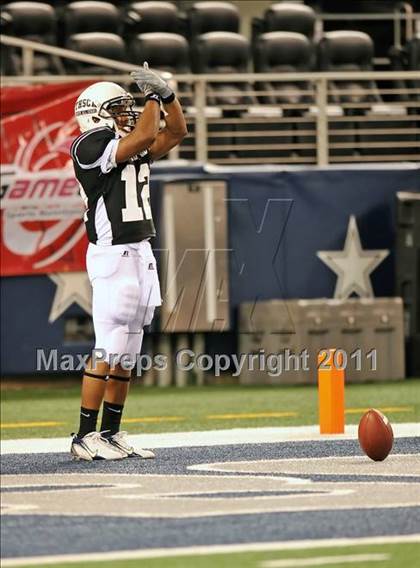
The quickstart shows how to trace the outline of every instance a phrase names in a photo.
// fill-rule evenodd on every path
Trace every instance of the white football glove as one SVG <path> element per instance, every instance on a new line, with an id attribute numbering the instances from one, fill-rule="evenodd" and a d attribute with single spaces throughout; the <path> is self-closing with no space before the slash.
<path id="1" fill-rule="evenodd" d="M 175 96 L 173 92 L 164 80 L 156 73 L 150 70 L 146 61 L 143 66 L 143 67 L 138 70 L 134 71 L 130 74 L 133 79 L 136 83 L 139 89 L 143 93 L 146 98 L 156 92 L 161 98 L 164 103 L 172 102 L 174 100 Z"/>

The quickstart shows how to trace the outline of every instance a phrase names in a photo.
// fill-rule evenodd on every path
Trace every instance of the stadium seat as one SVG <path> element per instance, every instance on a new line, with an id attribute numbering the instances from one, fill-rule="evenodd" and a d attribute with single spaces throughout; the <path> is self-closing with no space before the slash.
<path id="1" fill-rule="evenodd" d="M 120 22 L 121 20 L 118 8 L 114 5 L 108 2 L 94 1 L 87 0 L 85 1 L 78 1 L 69 3 L 63 10 L 63 20 L 65 35 L 68 38 L 74 34 L 94 32 L 105 32 L 118 34 L 121 30 Z"/>
<path id="2" fill-rule="evenodd" d="M 356 144 L 361 154 L 372 154 L 373 150 L 376 155 L 391 155 L 396 153 L 395 147 L 382 148 L 381 144 L 388 141 L 389 137 L 386 133 L 382 134 L 381 130 L 389 129 L 389 116 L 394 115 L 392 127 L 396 129 L 399 128 L 404 131 L 408 124 L 402 120 L 398 123 L 398 116 L 402 119 L 405 112 L 404 108 L 399 109 L 384 103 L 378 91 L 376 82 L 372 80 L 360 80 L 355 79 L 344 81 L 329 81 L 337 94 L 332 100 L 340 105 L 351 105 L 343 110 L 346 115 L 359 116 L 364 116 L 363 123 L 359 120 L 357 124 L 359 130 L 365 131 L 357 135 Z M 321 69 L 327 71 L 369 71 L 373 69 L 373 60 L 374 48 L 372 39 L 365 32 L 349 31 L 336 31 L 326 33 L 319 43 L 319 61 Z M 394 139 L 400 140 L 402 147 L 406 141 L 412 144 L 414 140 L 411 133 L 394 135 Z M 363 107 L 357 108 L 357 105 L 363 103 Z M 403 153 L 412 153 L 410 149 Z M 364 132 L 370 130 L 369 135 Z"/>
<path id="3" fill-rule="evenodd" d="M 257 37 L 263 33 L 278 31 L 285 31 L 299 33 L 304 35 L 312 40 L 314 36 L 316 16 L 314 10 L 303 3 L 295 2 L 282 2 L 271 5 L 265 12 L 263 18 L 254 18 L 252 22 L 252 33 L 253 43 L 255 43 Z"/>
<path id="4" fill-rule="evenodd" d="M 374 49 L 373 43 L 370 37 L 363 32 L 341 30 L 328 32 L 322 37 L 318 45 L 318 63 L 320 70 L 344 72 L 351 71 L 367 71 L 372 70 Z M 329 85 L 334 91 L 335 95 L 329 95 L 328 102 L 342 109 L 339 114 L 350 115 L 364 115 L 369 110 L 369 106 L 362 108 L 356 107 L 361 103 L 382 103 L 374 81 L 364 81 L 353 79 L 342 81 L 330 81 Z M 357 146 L 358 139 L 354 133 L 357 123 L 341 121 L 335 122 L 330 121 L 331 129 L 342 132 L 330 138 L 331 144 L 345 143 Z M 358 151 L 351 148 L 331 148 L 331 155 L 343 156 L 352 154 Z M 345 134 L 345 130 L 350 130 L 351 134 Z M 348 108 L 348 104 L 356 106 Z"/>
<path id="5" fill-rule="evenodd" d="M 190 73 L 189 46 L 187 41 L 184 36 L 177 34 L 162 32 L 150 32 L 152 33 L 139 34 L 132 39 L 129 45 L 129 57 L 132 62 L 140 65 L 143 61 L 147 61 L 150 67 L 162 71 L 166 71 L 173 74 Z M 177 84 L 177 89 L 181 102 L 185 105 L 192 105 L 191 97 L 182 94 L 191 91 L 191 87 L 184 83 Z"/>
<path id="6" fill-rule="evenodd" d="M 256 104 L 256 98 L 244 92 L 252 89 L 251 84 L 229 82 L 229 73 L 243 73 L 248 70 L 250 49 L 248 40 L 241 35 L 231 32 L 216 31 L 218 32 L 209 32 L 196 37 L 191 46 L 192 65 L 194 73 L 209 73 L 225 75 L 227 79 L 222 82 L 214 82 L 208 85 L 207 100 L 207 105 L 214 108 L 222 107 L 223 117 L 228 118 L 238 117 L 251 104 Z M 209 120 L 209 134 L 212 129 L 217 132 L 229 131 L 230 125 L 225 125 L 216 124 L 217 118 L 212 125 Z M 234 141 L 223 136 L 220 140 L 213 136 L 212 144 L 232 145 Z M 220 150 L 220 154 L 210 154 L 210 157 L 221 158 L 229 157 L 233 150 Z M 240 105 L 242 109 L 236 107 Z"/>
<path id="7" fill-rule="evenodd" d="M 124 28 L 126 36 L 134 36 L 140 34 L 155 32 L 182 33 L 183 27 L 177 7 L 173 3 L 162 1 L 146 1 L 142 2 L 134 2 L 127 5 L 125 9 Z"/>
<path id="8" fill-rule="evenodd" d="M 43 39 L 55 40 L 56 24 L 55 12 L 51 5 L 44 2 L 29 2 L 19 1 L 8 3 L 2 8 L 2 12 L 10 15 L 12 19 L 10 33 L 18 37 L 35 39 L 33 41 L 45 40 Z"/>
<path id="9" fill-rule="evenodd" d="M 274 4 L 267 9 L 264 16 L 265 27 L 267 32 L 274 31 L 288 31 L 300 33 L 312 39 L 314 35 L 315 19 L 315 13 L 312 8 L 304 4 L 289 2 L 283 2 Z"/>
<path id="10" fill-rule="evenodd" d="M 137 62 L 148 61 L 150 67 L 175 73 L 186 73 L 190 71 L 189 56 L 189 49 L 187 40 L 182 36 L 178 34 L 162 32 L 154 32 L 150 33 L 138 34 L 131 42 L 129 48 L 130 60 L 135 63 Z"/>
<path id="11" fill-rule="evenodd" d="M 56 17 L 54 9 L 51 5 L 42 2 L 13 2 L 5 5 L 2 11 L 2 21 L 6 20 L 8 33 L 23 39 L 29 40 L 49 45 L 55 45 L 57 26 Z M 40 53 L 35 53 L 34 58 L 34 68 L 33 73 L 37 75 L 46 74 L 58 74 L 63 72 L 63 67 L 58 57 Z M 10 59 L 8 65 L 9 69 L 15 74 L 21 74 L 23 70 L 21 50 L 17 48 L 9 51 Z"/>
<path id="12" fill-rule="evenodd" d="M 318 59 L 320 70 L 325 71 L 371 71 L 373 67 L 374 46 L 371 38 L 363 32 L 339 30 L 326 33 L 321 39 L 318 45 Z M 338 103 L 345 103 L 382 102 L 379 94 L 366 91 L 376 91 L 376 85 L 374 81 L 352 79 L 352 80 L 331 82 L 338 94 L 332 101 Z"/>
<path id="13" fill-rule="evenodd" d="M 299 128 L 302 124 L 291 120 L 285 123 L 285 119 L 293 117 L 303 117 L 308 109 L 300 108 L 288 108 L 287 104 L 292 105 L 313 104 L 313 97 L 304 92 L 312 89 L 311 85 L 305 82 L 258 81 L 256 85 L 258 91 L 263 91 L 267 93 L 259 97 L 261 103 L 280 107 L 283 118 L 281 122 L 277 119 L 267 117 L 264 127 L 268 130 L 274 130 L 278 132 L 282 130 L 294 131 L 295 135 L 284 135 L 277 137 L 273 135 L 267 140 L 270 144 L 289 145 L 289 150 L 279 149 L 268 151 L 264 154 L 267 158 L 286 156 L 291 156 L 293 143 L 306 144 L 313 143 L 313 140 L 299 138 Z M 255 71 L 263 73 L 290 73 L 308 72 L 310 68 L 313 49 L 310 40 L 304 34 L 292 32 L 277 31 L 265 33 L 257 37 L 253 50 Z M 310 128 L 314 130 L 313 124 L 309 128 L 306 124 L 306 130 Z M 301 150 L 295 154 L 302 154 Z"/>
<path id="14" fill-rule="evenodd" d="M 235 33 L 239 33 L 240 16 L 238 8 L 229 2 L 213 1 L 196 2 L 190 10 L 188 15 L 189 27 L 189 34 L 192 38 L 205 33 L 216 31 L 222 31 Z"/>
<path id="15" fill-rule="evenodd" d="M 85 33 L 75 34 L 69 37 L 66 44 L 66 48 L 82 53 L 120 61 L 125 61 L 126 57 L 126 51 L 125 44 L 121 37 L 115 34 L 102 32 Z M 68 69 L 69 73 L 80 74 L 115 74 L 116 70 L 111 68 L 88 64 L 83 62 L 69 60 L 68 65 Z"/>
<path id="16" fill-rule="evenodd" d="M 254 47 L 254 64 L 256 72 L 269 73 L 279 73 L 308 72 L 310 68 L 312 49 L 311 43 L 307 37 L 300 33 L 275 31 L 263 34 L 259 36 Z M 272 92 L 262 98 L 262 102 L 272 104 L 311 102 L 310 98 L 300 93 L 309 87 L 303 82 L 265 82 L 258 85 L 263 90 Z"/>
<path id="17" fill-rule="evenodd" d="M 191 47 L 192 65 L 194 73 L 206 73 L 223 74 L 227 75 L 226 82 L 216 83 L 211 84 L 211 89 L 215 92 L 209 98 L 209 103 L 217 105 L 237 105 L 255 101 L 243 96 L 243 83 L 235 83 L 229 82 L 228 74 L 233 73 L 244 73 L 248 71 L 250 49 L 248 40 L 239 34 L 230 32 L 215 31 L 203 34 L 197 37 L 194 41 Z M 223 91 L 228 91 L 232 94 L 227 95 L 223 95 Z"/>

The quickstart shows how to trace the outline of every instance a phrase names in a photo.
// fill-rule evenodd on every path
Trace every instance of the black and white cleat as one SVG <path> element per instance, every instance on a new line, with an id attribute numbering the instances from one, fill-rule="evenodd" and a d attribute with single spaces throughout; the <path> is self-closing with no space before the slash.
<path id="1" fill-rule="evenodd" d="M 125 458 L 127 453 L 120 449 L 116 446 L 110 443 L 110 441 L 97 432 L 92 432 L 81 438 L 74 434 L 71 445 L 71 454 L 75 460 L 93 461 L 94 460 L 115 460 Z"/>
<path id="2" fill-rule="evenodd" d="M 151 459 L 155 458 L 155 454 L 150 450 L 140 448 L 136 449 L 128 442 L 127 436 L 127 432 L 121 431 L 107 438 L 110 444 L 119 450 L 125 452 L 125 457 L 147 459 Z"/>

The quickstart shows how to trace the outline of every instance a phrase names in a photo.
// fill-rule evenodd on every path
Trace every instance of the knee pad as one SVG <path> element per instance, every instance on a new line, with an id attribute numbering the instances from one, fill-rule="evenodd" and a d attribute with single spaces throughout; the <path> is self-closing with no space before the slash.
<path id="1" fill-rule="evenodd" d="M 95 326 L 96 341 L 95 346 L 95 350 L 105 350 L 104 359 L 97 359 L 107 362 L 111 367 L 119 363 L 121 356 L 126 353 L 129 336 L 129 331 L 128 326 L 109 322 L 97 322 Z"/>
<path id="2" fill-rule="evenodd" d="M 112 306 L 109 306 L 110 314 L 113 321 L 123 324 L 131 323 L 135 318 L 137 313 L 140 294 L 140 288 L 138 283 L 133 279 L 124 279 L 117 284 L 111 294 L 112 298 Z"/>

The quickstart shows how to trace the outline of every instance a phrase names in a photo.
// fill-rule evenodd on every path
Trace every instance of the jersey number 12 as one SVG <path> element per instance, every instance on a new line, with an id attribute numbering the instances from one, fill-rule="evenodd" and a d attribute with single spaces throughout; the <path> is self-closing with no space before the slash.
<path id="1" fill-rule="evenodd" d="M 143 163 L 140 168 L 137 180 L 136 177 L 136 170 L 134 165 L 129 164 L 121 171 L 121 180 L 125 182 L 125 200 L 126 206 L 122 210 L 122 218 L 123 222 L 128 222 L 148 220 L 152 219 L 152 214 L 150 204 L 149 177 L 149 169 L 148 165 Z M 140 193 L 141 207 L 138 203 L 137 182 L 138 181 L 140 189 Z"/>

